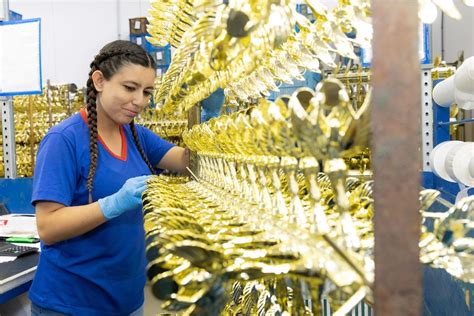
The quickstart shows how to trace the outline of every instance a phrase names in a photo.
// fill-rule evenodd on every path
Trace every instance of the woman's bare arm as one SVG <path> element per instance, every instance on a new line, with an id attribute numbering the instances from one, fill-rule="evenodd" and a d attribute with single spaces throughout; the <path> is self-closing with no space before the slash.
<path id="1" fill-rule="evenodd" d="M 62 204 L 48 201 L 40 201 L 36 203 L 36 217 L 38 232 L 41 240 L 48 245 L 79 236 L 90 231 L 105 222 L 107 221 L 100 209 L 98 201 L 87 205 L 79 206 L 67 207 Z"/>
<path id="2" fill-rule="evenodd" d="M 159 164 L 158 163 L 158 168 L 177 172 L 185 175 L 188 173 L 186 167 L 190 166 L 189 165 L 189 150 L 178 146 L 175 146 L 169 150 L 161 160 Z"/>

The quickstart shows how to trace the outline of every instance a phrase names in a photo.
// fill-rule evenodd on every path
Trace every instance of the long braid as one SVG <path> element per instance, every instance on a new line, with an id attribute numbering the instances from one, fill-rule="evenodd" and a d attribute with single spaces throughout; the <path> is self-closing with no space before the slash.
<path id="1" fill-rule="evenodd" d="M 108 80 L 123 66 L 128 63 L 141 65 L 145 67 L 149 67 L 154 69 L 156 65 L 152 57 L 144 50 L 139 46 L 128 41 L 123 41 L 119 40 L 110 43 L 103 47 L 99 54 L 95 56 L 94 60 L 90 65 L 90 71 L 86 86 L 87 86 L 86 94 L 87 100 L 87 116 L 89 129 L 90 157 L 90 165 L 87 182 L 87 186 L 89 197 L 89 203 L 92 203 L 93 180 L 97 169 L 98 157 L 98 139 L 97 116 L 97 96 L 98 92 L 95 88 L 92 78 L 92 74 L 97 70 L 101 71 L 105 79 Z M 130 125 L 134 141 L 143 159 L 154 175 L 154 169 L 147 157 L 139 141 L 137 132 L 133 120 Z"/>
<path id="2" fill-rule="evenodd" d="M 155 170 L 144 151 L 144 150 L 139 141 L 139 139 L 137 131 L 133 120 L 132 120 L 129 125 L 133 136 L 134 141 L 136 146 L 139 151 L 142 158 L 145 162 L 153 174 L 155 174 Z"/>
<path id="3" fill-rule="evenodd" d="M 87 97 L 87 114 L 89 130 L 90 159 L 90 165 L 87 182 L 87 186 L 89 195 L 88 199 L 90 204 L 92 202 L 92 198 L 93 180 L 97 168 L 98 154 L 98 140 L 97 117 L 96 101 L 97 93 L 92 79 L 92 75 L 94 71 L 98 70 L 97 63 L 95 59 L 91 64 L 91 69 L 89 73 L 89 78 L 87 82 L 87 89 L 86 93 Z"/>
<path id="4" fill-rule="evenodd" d="M 93 181 L 97 169 L 98 153 L 98 139 L 97 116 L 97 107 L 96 103 L 97 93 L 92 78 L 92 74 L 97 70 L 99 70 L 99 66 L 102 62 L 111 57 L 123 53 L 123 51 L 116 49 L 97 55 L 94 60 L 90 65 L 90 70 L 87 83 L 87 89 L 86 93 L 87 97 L 87 115 L 89 130 L 90 158 L 90 165 L 87 182 L 88 194 L 88 200 L 90 204 L 94 200 L 92 199 Z"/>

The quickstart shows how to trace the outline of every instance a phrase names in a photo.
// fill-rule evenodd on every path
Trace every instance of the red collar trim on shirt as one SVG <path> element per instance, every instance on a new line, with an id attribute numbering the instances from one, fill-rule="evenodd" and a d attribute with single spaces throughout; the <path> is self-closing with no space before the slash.
<path id="1" fill-rule="evenodd" d="M 121 141 L 122 147 L 120 156 L 111 151 L 110 149 L 103 140 L 100 135 L 98 135 L 98 139 L 99 141 L 104 147 L 113 157 L 118 159 L 124 161 L 127 159 L 127 143 L 123 126 L 120 126 Z M 88 122 L 87 115 L 85 107 L 80 109 L 80 114 L 87 126 Z"/>

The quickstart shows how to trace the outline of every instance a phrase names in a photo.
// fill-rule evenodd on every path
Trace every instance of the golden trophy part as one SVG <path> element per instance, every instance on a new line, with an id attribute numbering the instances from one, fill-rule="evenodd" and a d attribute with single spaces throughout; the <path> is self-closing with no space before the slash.
<path id="1" fill-rule="evenodd" d="M 347 168 L 342 156 L 348 152 L 354 152 L 368 146 L 368 125 L 362 125 L 368 121 L 367 111 L 370 97 L 366 97 L 366 104 L 356 111 L 349 102 L 349 98 L 342 84 L 337 79 L 328 79 L 318 84 L 316 93 L 304 88 L 296 91 L 291 98 L 289 104 L 292 113 L 291 118 L 299 141 L 304 151 L 310 154 L 317 160 L 324 160 L 324 169 L 330 179 L 334 189 L 337 205 L 341 213 L 341 220 L 340 227 L 342 235 L 346 236 L 346 246 L 356 249 L 361 245 L 357 236 L 352 218 L 348 215 L 349 203 L 346 195 L 345 182 Z"/>
<path id="2" fill-rule="evenodd" d="M 294 79 L 303 80 L 302 73 L 306 70 L 320 73 L 320 61 L 330 68 L 335 68 L 335 54 L 352 59 L 358 59 L 354 53 L 353 44 L 363 47 L 368 47 L 372 37 L 372 27 L 370 23 L 370 17 L 369 2 L 361 1 L 357 3 L 342 2 L 331 11 L 318 2 L 307 2 L 309 7 L 318 18 L 313 24 L 306 17 L 293 10 L 292 15 L 299 30 L 298 32 L 294 31 L 289 35 L 287 41 L 280 46 L 270 50 L 264 55 L 262 66 L 247 77 L 242 77 L 238 82 L 233 82 L 227 86 L 226 93 L 243 101 L 268 95 L 270 91 L 278 91 L 278 82 L 292 84 Z M 353 29 L 357 30 L 357 36 L 355 40 L 349 40 L 343 32 L 349 32 Z"/>
<path id="3" fill-rule="evenodd" d="M 253 209 L 245 209 L 246 202 L 235 198 L 231 204 L 223 203 L 222 198 L 213 193 L 216 188 L 203 182 L 190 181 L 185 178 L 172 178 L 161 176 L 150 179 L 148 188 L 144 194 L 144 206 L 148 264 L 148 274 L 154 294 L 164 300 L 166 307 L 185 311 L 191 315 L 204 315 L 210 311 L 260 313 L 278 310 L 292 315 L 310 313 L 317 314 L 320 310 L 318 289 L 328 281 L 339 289 L 328 297 L 333 306 L 339 306 L 339 311 L 351 310 L 362 298 L 370 299 L 370 290 L 365 286 L 361 286 L 364 282 L 338 251 L 333 250 L 318 232 L 310 232 L 299 226 L 280 222 L 282 218 L 251 216 Z M 420 241 L 422 262 L 445 269 L 453 275 L 467 282 L 472 282 L 472 241 L 467 237 L 471 229 L 466 218 L 472 220 L 472 198 L 468 198 L 444 214 L 434 214 L 424 211 L 424 218 L 435 218 L 439 221 L 433 233 L 424 232 Z M 364 202 L 372 197 L 372 182 L 350 177 L 345 185 L 350 194 L 351 207 Z M 363 270 L 367 277 L 371 275 L 372 259 L 368 255 L 373 249 L 373 227 L 369 226 L 362 244 L 365 255 Z M 420 193 L 421 210 L 428 210 L 440 192 L 427 190 Z M 358 229 L 370 221 L 370 217 L 359 217 Z M 237 212 L 246 214 L 239 217 Z M 314 303 L 308 305 L 308 300 Z"/>
<path id="4" fill-rule="evenodd" d="M 186 110 L 209 95 L 219 87 L 227 88 L 227 95 L 246 101 L 265 95 L 278 89 L 278 82 L 292 83 L 293 79 L 302 80 L 305 69 L 318 72 L 321 62 L 330 67 L 336 67 L 334 60 L 336 54 L 355 60 L 354 45 L 365 47 L 370 42 L 372 35 L 369 1 L 358 1 L 354 2 L 342 1 L 337 6 L 330 10 L 316 0 L 307 2 L 309 8 L 317 19 L 313 22 L 295 11 L 294 4 L 290 2 L 271 3 L 266 1 L 255 1 L 247 4 L 239 1 L 232 1 L 225 5 L 212 2 L 188 2 L 175 0 L 170 2 L 153 1 L 149 29 L 151 35 L 150 42 L 162 45 L 169 41 L 176 49 L 170 68 L 157 86 L 156 101 L 167 112 Z M 353 29 L 357 31 L 357 38 L 349 39 L 345 34 Z M 178 12 L 184 12 L 183 16 L 178 18 Z M 300 30 L 295 32 L 295 25 Z"/>
<path id="5" fill-rule="evenodd" d="M 68 117 L 78 111 L 80 107 L 84 104 L 84 100 L 82 91 L 73 89 L 72 85 L 58 85 L 54 86 L 48 85 L 43 89 L 43 93 L 39 95 L 23 96 L 17 96 L 13 98 L 15 132 L 17 172 L 18 177 L 32 177 L 35 165 L 35 159 L 39 144 L 50 128 Z"/>
<path id="6" fill-rule="evenodd" d="M 199 305 L 199 300 L 215 295 L 210 286 L 203 286 L 212 280 L 225 288 L 231 286 L 231 280 L 239 280 L 288 277 L 292 276 L 300 280 L 294 288 L 299 293 L 306 288 L 306 295 L 317 295 L 317 289 L 322 283 L 321 278 L 326 275 L 339 286 L 359 288 L 360 277 L 352 272 L 349 267 L 336 251 L 320 250 L 324 241 L 309 233 L 295 235 L 297 225 L 275 232 L 270 227 L 285 227 L 287 223 L 280 223 L 281 219 L 266 217 L 261 219 L 255 218 L 247 223 L 240 221 L 241 218 L 252 219 L 247 215 L 234 217 L 231 210 L 225 210 L 221 207 L 216 208 L 215 203 L 223 203 L 217 199 L 209 198 L 213 187 L 200 182 L 191 181 L 178 185 L 172 184 L 164 177 L 151 179 L 144 195 L 145 226 L 147 231 L 147 256 L 150 261 L 148 269 L 152 284 L 160 298 L 175 301 L 174 306 L 190 302 L 177 294 L 185 292 L 180 288 L 184 286 L 194 299 L 191 303 Z M 253 209 L 244 209 L 245 203 L 238 200 L 233 203 L 238 212 L 253 212 Z M 324 273 L 318 268 L 332 262 L 327 255 L 342 263 L 336 267 L 329 265 Z M 293 308 L 305 309 L 304 304 L 297 305 L 298 299 L 302 303 L 301 294 L 295 300 Z M 307 307 L 315 313 L 321 308 L 316 300 L 314 305 Z M 348 270 L 343 273 L 339 270 L 342 266 Z M 253 305 L 249 304 L 245 310 L 251 310 Z M 311 252 L 305 247 L 315 247 Z M 268 303 L 267 308 L 276 305 Z M 160 196 L 159 200 L 150 198 Z"/>
<path id="7" fill-rule="evenodd" d="M 354 177 L 348 173 L 345 161 L 361 160 L 355 166 L 365 170 L 371 161 L 367 147 L 370 134 L 367 127 L 370 90 L 364 92 L 365 99 L 360 104 L 351 102 L 343 83 L 332 77 L 323 81 L 315 90 L 299 89 L 290 97 L 283 96 L 272 102 L 260 99 L 255 106 L 213 119 L 183 132 L 183 141 L 197 156 L 198 164 L 196 170 L 192 170 L 193 180 L 185 178 L 154 177 L 143 195 L 149 265 L 148 276 L 158 297 L 166 299 L 166 308 L 181 310 L 190 315 L 201 315 L 213 308 L 228 314 L 262 315 L 276 313 L 294 315 L 316 315 L 321 311 L 320 296 L 324 295 L 338 315 L 347 313 L 362 300 L 371 302 L 374 268 L 373 255 L 374 239 L 372 218 L 374 213 L 373 180 L 364 176 Z M 420 261 L 444 269 L 459 279 L 472 282 L 472 241 L 470 237 L 472 200 L 465 200 L 445 214 L 433 213 L 430 209 L 440 194 L 434 190 L 423 190 L 420 195 L 420 207 L 425 221 L 436 219 L 437 223 L 432 233 L 422 228 Z"/>
<path id="8" fill-rule="evenodd" d="M 474 220 L 474 197 L 470 196 L 461 200 L 453 206 L 446 212 L 430 212 L 422 210 L 422 214 L 425 221 L 429 219 L 434 221 L 434 230 L 431 232 L 423 228 L 420 244 L 421 253 L 420 254 L 421 261 L 434 267 L 444 269 L 454 277 L 468 283 L 474 283 L 474 241 L 472 233 L 473 228 L 472 224 Z M 431 202 L 434 198 L 430 197 L 425 199 Z M 428 207 L 423 208 L 428 210 Z"/>
<path id="9" fill-rule="evenodd" d="M 355 60 L 354 46 L 369 49 L 372 37 L 371 10 L 369 0 L 341 1 L 330 9 L 319 1 L 307 0 L 306 4 L 315 20 L 310 20 L 305 16 L 297 12 L 292 2 L 284 1 L 277 4 L 266 1 L 254 1 L 249 3 L 234 1 L 224 4 L 213 1 L 186 1 L 182 0 L 164 1 L 153 0 L 150 8 L 149 41 L 154 44 L 162 46 L 169 42 L 176 48 L 172 63 L 163 79 L 157 86 L 156 101 L 167 112 L 187 110 L 195 104 L 208 96 L 219 87 L 225 88 L 228 95 L 246 102 L 262 96 L 268 96 L 270 91 L 277 91 L 280 83 L 292 83 L 294 79 L 302 80 L 302 73 L 306 70 L 319 72 L 321 63 L 332 69 L 337 67 L 335 60 L 336 55 Z M 452 0 L 447 1 L 433 0 L 419 0 L 421 13 L 425 7 L 437 6 L 450 17 L 460 19 L 460 14 Z M 356 38 L 349 38 L 345 35 L 354 31 Z"/>
<path id="10" fill-rule="evenodd" d="M 147 252 L 159 258 L 160 252 L 152 249 L 161 248 L 173 239 L 162 237 L 167 230 L 179 236 L 176 231 L 187 227 L 194 232 L 185 240 L 170 242 L 179 246 L 165 246 L 167 253 L 186 259 L 199 269 L 205 268 L 198 258 L 215 258 L 218 269 L 207 272 L 214 273 L 227 269 L 226 275 L 238 280 L 243 274 L 253 278 L 262 278 L 268 273 L 272 275 L 283 269 L 285 275 L 290 275 L 303 280 L 296 290 L 303 292 L 304 287 L 314 289 L 308 274 L 320 275 L 321 272 L 311 272 L 314 266 L 324 267 L 324 257 L 328 255 L 336 258 L 347 271 L 333 274 L 330 266 L 323 274 L 339 288 L 349 287 L 347 298 L 357 293 L 361 289 L 371 284 L 372 272 L 365 271 L 372 266 L 352 250 L 344 246 L 344 239 L 336 229 L 332 235 L 323 233 L 338 225 L 341 216 L 334 212 L 335 191 L 330 178 L 318 178 L 318 162 L 311 155 L 310 147 L 301 146 L 299 138 L 294 137 L 291 121 L 291 109 L 282 98 L 274 103 L 262 100 L 257 106 L 240 112 L 210 120 L 183 133 L 183 139 L 190 149 L 197 152 L 199 163 L 196 180 L 189 182 L 187 190 L 172 188 L 172 193 L 190 195 L 190 190 L 208 197 L 187 199 L 172 197 L 161 188 L 157 194 L 159 199 L 145 207 L 147 211 L 154 204 L 159 215 L 153 222 L 147 212 L 145 226 L 155 227 L 163 241 L 155 240 L 148 244 Z M 169 219 L 159 210 L 169 206 L 185 210 L 198 205 L 194 201 L 200 201 L 200 205 L 190 219 L 181 213 L 176 213 Z M 225 212 L 230 216 L 225 222 L 213 221 L 208 230 L 198 214 L 207 209 L 207 216 L 216 216 L 216 211 Z M 330 216 L 318 223 L 325 223 L 326 228 L 315 229 L 313 220 L 315 208 L 324 219 L 327 211 Z M 305 258 L 308 246 L 312 249 L 315 245 L 326 250 L 316 258 Z M 221 227 L 220 237 L 212 233 L 205 243 L 195 236 L 207 231 L 215 231 L 215 226 Z M 370 209 L 370 202 L 363 200 L 363 192 L 354 197 L 351 205 L 362 204 Z M 363 236 L 367 235 L 367 224 L 352 228 Z M 346 185 L 351 192 L 357 192 L 359 182 L 353 181 Z M 232 241 L 236 238 L 244 238 L 249 233 L 250 244 Z M 233 220 L 235 224 L 230 235 L 222 224 L 229 225 Z M 275 266 L 277 258 L 291 260 Z M 220 197 L 231 194 L 232 204 Z M 339 275 L 351 275 L 347 284 Z M 334 300 L 334 306 L 343 306 L 345 302 Z M 239 261 L 237 266 L 224 257 Z M 154 192 L 151 185 L 146 199 Z M 315 302 L 309 309 L 317 308 L 319 303 Z M 347 216 L 351 217 L 348 201 Z M 303 167 L 304 173 L 298 173 L 299 167 Z M 304 260 L 304 267 L 299 265 L 299 260 Z M 322 158 L 327 159 L 332 157 L 326 154 Z M 224 250 L 218 250 L 223 245 L 227 245 Z M 217 203 L 212 208 L 208 203 Z M 327 204 L 322 203 L 325 196 Z M 349 116 L 340 116 L 348 120 Z"/>
<path id="11" fill-rule="evenodd" d="M 180 0 L 176 1 L 151 1 L 149 24 L 147 26 L 147 30 L 150 35 L 147 39 L 151 44 L 159 46 L 164 46 L 169 42 L 173 47 L 177 47 L 180 43 L 182 35 L 190 28 L 195 19 L 195 14 L 193 6 L 193 2 Z"/>
<path id="12" fill-rule="evenodd" d="M 183 145 L 182 138 L 182 133 L 187 129 L 188 123 L 187 116 L 182 112 L 178 113 L 166 114 L 161 111 L 157 110 L 153 108 L 146 108 L 135 120 L 136 123 L 141 125 L 149 129 L 160 136 L 162 138 L 177 145 L 181 146 Z"/>

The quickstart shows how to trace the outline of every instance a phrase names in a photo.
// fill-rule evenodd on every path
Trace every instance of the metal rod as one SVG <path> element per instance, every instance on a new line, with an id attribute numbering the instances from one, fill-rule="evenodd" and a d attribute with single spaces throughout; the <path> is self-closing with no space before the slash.
<path id="1" fill-rule="evenodd" d="M 474 118 L 470 119 L 467 119 L 455 121 L 449 122 L 438 122 L 438 125 L 442 126 L 445 125 L 459 125 L 467 123 L 471 123 L 474 122 Z"/>
<path id="2" fill-rule="evenodd" d="M 5 174 L 5 178 L 11 179 L 15 179 L 17 177 L 16 162 L 16 153 L 15 130 L 13 108 L 13 97 L 0 97 L 0 105 L 2 120 L 3 153 L 3 159 Z"/>
<path id="3" fill-rule="evenodd" d="M 67 115 L 68 117 L 71 116 L 72 112 L 71 105 L 71 101 L 72 101 L 70 96 L 70 92 L 69 89 L 65 90 L 65 96 L 67 101 L 66 106 L 67 104 Z"/>
<path id="4" fill-rule="evenodd" d="M 431 160 L 430 156 L 433 150 L 434 145 L 434 128 L 433 124 L 434 118 L 432 93 L 433 87 L 433 83 L 431 65 L 422 65 L 420 86 L 422 91 L 421 96 L 422 100 L 420 104 L 421 114 L 422 112 L 420 123 L 421 123 L 422 143 L 421 149 L 423 166 L 422 171 L 425 172 L 432 172 Z"/>
<path id="5" fill-rule="evenodd" d="M 9 96 L 10 97 L 0 97 L 0 108 L 2 112 L 1 114 L 2 120 L 1 124 L 2 128 L 3 152 L 3 159 L 5 174 L 5 178 L 13 179 L 17 177 L 16 162 L 16 153 L 15 130 L 13 110 L 13 98 Z M 7 21 L 9 20 L 9 0 L 2 0 L 2 5 L 5 15 L 4 20 Z"/>
<path id="6" fill-rule="evenodd" d="M 374 90 L 372 113 L 372 155 L 374 171 L 375 221 L 375 315 L 401 315 L 408 316 L 421 315 L 422 281 L 418 244 L 420 231 L 420 221 L 418 195 L 420 184 L 421 157 L 419 152 L 421 136 L 420 127 L 420 104 L 421 100 L 420 65 L 418 54 L 418 1 L 380 0 L 372 0 L 374 34 L 373 43 L 373 74 L 372 79 Z"/>
<path id="7" fill-rule="evenodd" d="M 195 125 L 200 124 L 201 120 L 201 111 L 200 104 L 197 104 L 188 111 L 188 129 L 192 128 Z"/>
<path id="8" fill-rule="evenodd" d="M 195 181 L 200 182 L 200 180 L 193 172 L 189 167 L 186 167 L 186 169 L 190 174 Z"/>
<path id="9" fill-rule="evenodd" d="M 52 97 L 51 84 L 49 79 L 47 79 L 47 87 L 46 91 L 48 108 L 48 122 L 49 128 L 51 128 L 53 124 L 52 123 Z"/>
<path id="10" fill-rule="evenodd" d="M 445 18 L 444 12 L 441 12 L 441 60 L 444 61 L 445 59 L 445 44 L 444 27 L 444 16 Z"/>
<path id="11" fill-rule="evenodd" d="M 34 172 L 35 160 L 35 135 L 33 114 L 34 110 L 33 100 L 31 96 L 28 96 L 28 110 L 29 128 L 29 132 L 30 158 L 30 164 L 29 168 L 31 168 L 31 174 L 32 176 Z"/>

